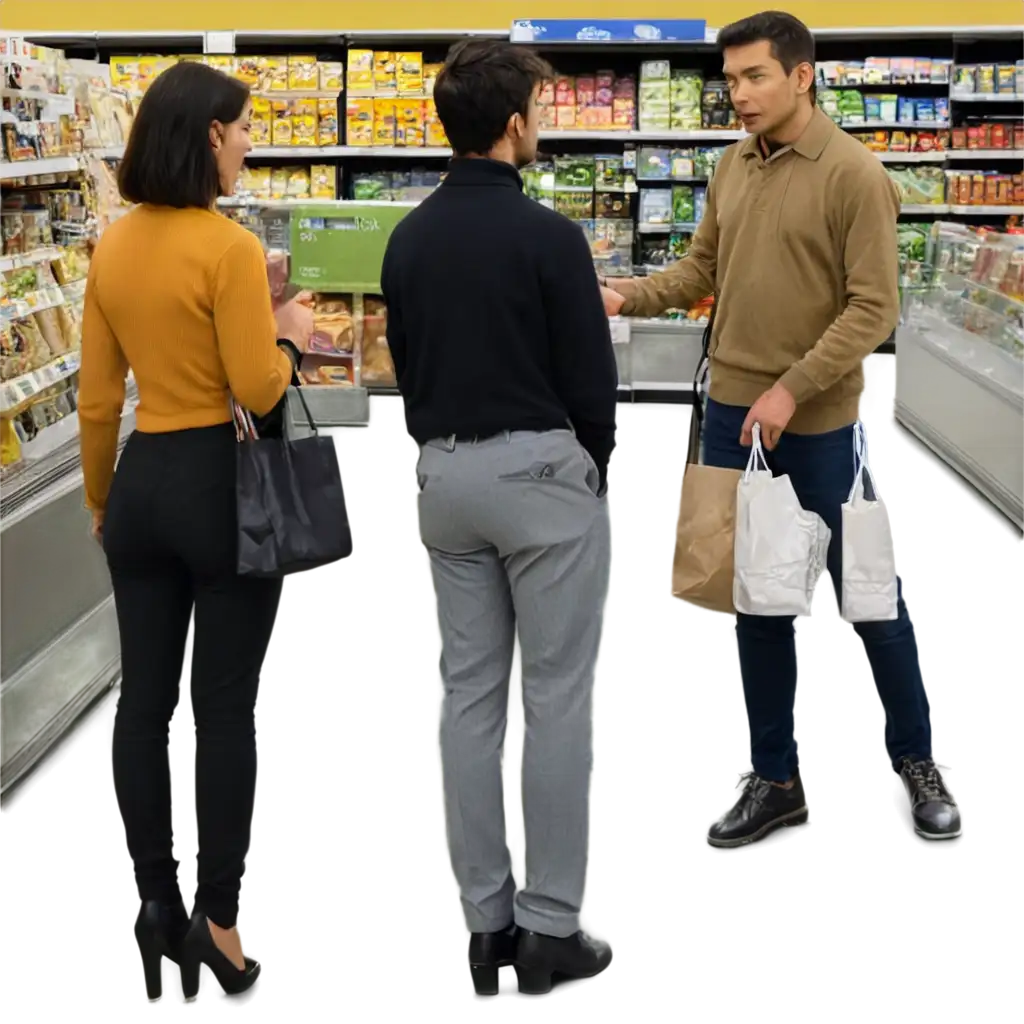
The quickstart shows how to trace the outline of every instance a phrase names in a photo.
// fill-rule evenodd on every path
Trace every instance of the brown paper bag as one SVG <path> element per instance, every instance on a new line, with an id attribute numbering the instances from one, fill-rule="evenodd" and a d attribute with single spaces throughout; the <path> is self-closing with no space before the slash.
<path id="1" fill-rule="evenodd" d="M 680 505 L 673 570 L 673 596 L 709 610 L 733 614 L 734 543 L 737 487 L 742 475 L 740 471 L 708 467 L 700 463 L 700 421 L 696 408 L 692 414 L 689 449 Z"/>

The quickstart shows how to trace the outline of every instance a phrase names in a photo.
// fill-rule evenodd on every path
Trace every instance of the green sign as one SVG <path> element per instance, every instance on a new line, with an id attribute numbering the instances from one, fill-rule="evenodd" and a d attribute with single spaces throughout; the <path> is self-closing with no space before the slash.
<path id="1" fill-rule="evenodd" d="M 313 291 L 368 293 L 379 293 L 381 268 L 387 243 L 393 229 L 415 204 L 340 202 L 332 204 L 301 206 L 291 212 L 291 283 Z"/>

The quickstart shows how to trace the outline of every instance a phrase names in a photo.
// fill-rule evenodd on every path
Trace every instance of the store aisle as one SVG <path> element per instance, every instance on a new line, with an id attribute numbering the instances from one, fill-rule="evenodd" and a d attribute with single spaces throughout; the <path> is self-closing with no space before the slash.
<path id="1" fill-rule="evenodd" d="M 839 627 L 808 627 L 802 641 L 802 730 L 806 765 L 820 809 L 815 825 L 739 855 L 711 856 L 696 843 L 701 816 L 714 810 L 732 776 L 742 770 L 742 710 L 736 699 L 734 659 L 725 624 L 680 613 L 664 604 L 659 582 L 667 547 L 670 479 L 622 478 L 615 489 L 615 589 L 602 660 L 599 763 L 593 821 L 592 919 L 620 950 L 616 969 L 591 1000 L 626 1002 L 653 998 L 718 1001 L 725 990 L 740 1000 L 773 991 L 777 997 L 816 997 L 813 979 L 847 965 L 829 984 L 842 992 L 852 971 L 864 996 L 884 997 L 867 979 L 885 967 L 899 972 L 905 986 L 942 1002 L 969 983 L 968 973 L 984 963 L 991 992 L 1016 968 L 1018 922 L 1024 907 L 1013 856 L 1024 851 L 1024 807 L 1014 781 L 1024 763 L 1016 730 L 1024 705 L 1017 682 L 1024 643 L 1018 628 L 1024 573 L 1018 550 L 979 511 L 950 493 L 934 472 L 887 435 L 885 420 L 875 419 L 876 457 L 899 514 L 899 552 L 914 591 L 934 702 L 938 753 L 965 795 L 973 829 L 966 844 L 925 848 L 908 834 L 892 791 L 881 741 L 881 717 L 858 656 Z M 310 1002 L 393 992 L 382 980 L 398 970 L 412 997 L 441 1000 L 458 997 L 456 946 L 446 921 L 410 934 L 396 946 L 357 929 L 341 942 L 337 929 L 254 924 L 253 943 L 269 952 L 275 1000 Z M 96 918 L 112 919 L 111 896 L 124 877 L 102 753 L 113 710 L 114 692 L 97 702 L 57 752 L 4 803 L 0 827 L 9 835 L 57 829 L 95 851 L 109 847 L 110 861 L 94 884 L 84 877 L 76 895 Z M 509 814 L 514 835 L 522 806 L 510 771 Z M 513 727 L 508 762 L 513 769 L 519 756 Z M 349 954 L 377 948 L 372 962 Z M 737 982 L 735 964 L 750 963 Z M 884 921 L 886 941 L 875 938 Z"/>

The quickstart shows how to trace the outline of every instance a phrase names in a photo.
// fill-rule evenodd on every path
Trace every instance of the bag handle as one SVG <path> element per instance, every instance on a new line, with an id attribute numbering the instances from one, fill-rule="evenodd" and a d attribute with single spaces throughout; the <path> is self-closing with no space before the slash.
<path id="1" fill-rule="evenodd" d="M 240 443 L 251 440 L 259 440 L 259 435 L 256 429 L 251 413 L 239 404 L 232 395 L 231 400 L 232 415 L 236 433 L 236 440 Z M 313 418 L 301 386 L 295 388 L 306 416 L 308 426 L 313 436 L 318 436 L 318 429 Z M 287 401 L 287 390 L 282 401 Z"/>
<path id="2" fill-rule="evenodd" d="M 746 482 L 754 472 L 770 472 L 761 442 L 761 424 L 755 423 L 752 429 L 752 441 L 751 450 L 744 476 Z"/>
<path id="3" fill-rule="evenodd" d="M 873 473 L 868 460 L 868 450 L 865 430 L 862 422 L 858 420 L 854 425 L 853 436 L 853 446 L 855 475 L 848 498 L 848 503 L 853 501 L 858 492 L 863 494 L 865 477 L 870 481 L 874 500 L 879 500 L 879 496 Z"/>
<path id="4" fill-rule="evenodd" d="M 698 363 L 693 382 L 693 397 L 694 413 L 697 418 L 698 424 L 703 425 L 704 408 L 701 396 L 702 389 L 708 375 L 710 360 L 710 349 L 715 318 L 718 306 L 717 296 L 713 296 L 713 303 L 708 322 L 703 334 L 701 356 Z"/>

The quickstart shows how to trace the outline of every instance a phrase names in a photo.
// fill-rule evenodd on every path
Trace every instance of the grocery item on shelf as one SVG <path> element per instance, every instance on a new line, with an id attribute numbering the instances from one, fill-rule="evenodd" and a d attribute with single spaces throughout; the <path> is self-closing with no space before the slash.
<path id="1" fill-rule="evenodd" d="M 386 338 L 387 312 L 383 299 L 376 296 L 364 296 L 360 343 L 360 374 L 362 383 L 367 386 L 384 387 L 396 387 L 395 370 Z"/>
<path id="2" fill-rule="evenodd" d="M 906 205 L 943 205 L 946 201 L 946 180 L 944 170 L 940 167 L 928 165 L 912 165 L 904 167 L 888 167 L 887 171 L 899 190 L 901 202 Z"/>
<path id="3" fill-rule="evenodd" d="M 864 60 L 821 61 L 816 64 L 816 79 L 819 85 L 828 87 L 897 84 L 948 84 L 951 79 L 953 61 L 945 58 L 911 57 L 869 57 Z"/>
<path id="4" fill-rule="evenodd" d="M 355 324 L 352 295 L 326 294 L 316 294 L 313 307 L 315 322 L 314 332 L 310 340 L 308 351 L 313 354 L 351 353 L 355 346 Z"/>
<path id="5" fill-rule="evenodd" d="M 441 172 L 424 168 L 413 168 L 394 171 L 385 171 L 356 174 L 352 175 L 350 199 L 362 201 L 407 202 L 416 202 L 425 198 L 440 184 L 442 177 Z"/>
<path id="6" fill-rule="evenodd" d="M 1024 121 L 1008 121 L 1004 119 L 986 118 L 971 118 L 964 124 L 953 128 L 951 134 L 951 148 L 955 150 L 1024 150 Z"/>
<path id="7" fill-rule="evenodd" d="M 878 153 L 921 153 L 942 152 L 950 148 L 951 132 L 947 129 L 927 130 L 916 129 L 912 130 L 883 130 L 866 133 L 851 132 L 851 136 L 864 144 L 870 151 Z"/>
<path id="8" fill-rule="evenodd" d="M 937 126 L 948 126 L 950 112 L 948 96 L 923 97 L 898 94 L 868 93 L 855 89 L 836 89 L 820 88 L 817 94 L 818 106 L 838 124 L 854 126 L 866 123 L 905 124 L 909 125 L 933 123 Z"/>
<path id="9" fill-rule="evenodd" d="M 599 130 L 606 131 L 634 128 L 636 112 L 636 80 L 632 75 L 618 76 L 613 71 L 598 71 L 594 74 L 575 76 L 559 74 L 556 78 L 542 83 L 538 96 L 539 124 L 542 130 L 562 129 Z"/>
<path id="10" fill-rule="evenodd" d="M 1024 97 L 1024 59 L 1013 62 L 989 63 L 958 65 L 954 70 L 952 91 L 954 96 L 1016 95 Z"/>
<path id="11" fill-rule="evenodd" d="M 1024 206 L 1024 174 L 1011 174 L 995 172 L 963 172 L 946 171 L 948 200 L 951 205 L 962 206 Z"/>

